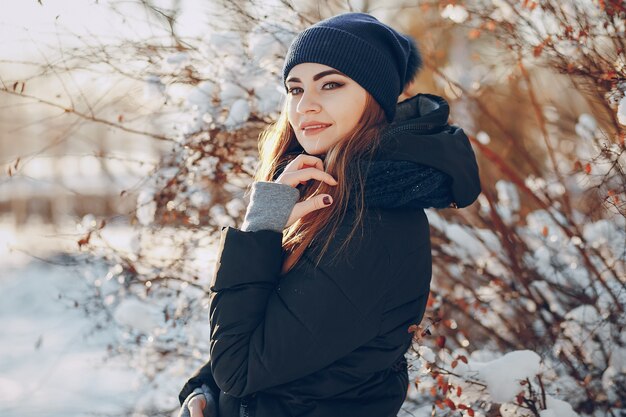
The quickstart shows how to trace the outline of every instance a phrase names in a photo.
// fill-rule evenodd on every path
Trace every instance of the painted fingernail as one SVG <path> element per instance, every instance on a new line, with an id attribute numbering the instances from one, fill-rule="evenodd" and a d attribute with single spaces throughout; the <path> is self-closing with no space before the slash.
<path id="1" fill-rule="evenodd" d="M 328 196 L 324 196 L 323 199 L 324 204 L 326 205 L 330 205 L 331 203 L 331 198 Z"/>

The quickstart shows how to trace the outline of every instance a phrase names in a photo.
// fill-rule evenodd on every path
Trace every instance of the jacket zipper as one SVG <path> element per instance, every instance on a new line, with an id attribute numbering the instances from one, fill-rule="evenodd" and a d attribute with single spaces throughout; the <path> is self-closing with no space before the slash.
<path id="1" fill-rule="evenodd" d="M 254 397 L 256 396 L 256 392 L 240 400 L 240 408 L 239 417 L 254 417 L 255 414 L 252 406 L 251 401 L 254 401 Z"/>
<path id="2" fill-rule="evenodd" d="M 240 404 L 240 411 L 239 416 L 242 417 L 249 417 L 249 406 L 247 398 L 243 398 L 245 399 L 241 399 Z"/>

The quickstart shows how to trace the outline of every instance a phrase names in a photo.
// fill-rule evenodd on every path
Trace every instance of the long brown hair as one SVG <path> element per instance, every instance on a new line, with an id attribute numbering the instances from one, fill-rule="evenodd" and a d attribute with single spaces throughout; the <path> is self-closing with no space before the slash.
<path id="1" fill-rule="evenodd" d="M 345 247 L 363 221 L 364 207 L 363 195 L 365 176 L 360 164 L 351 162 L 371 159 L 380 142 L 380 130 L 387 125 L 383 110 L 371 95 L 367 93 L 365 108 L 355 128 L 329 149 L 323 158 L 325 170 L 339 181 L 337 186 L 331 186 L 313 179 L 305 186 L 299 186 L 301 196 L 299 201 L 303 201 L 314 195 L 327 194 L 332 195 L 333 203 L 330 207 L 312 211 L 295 222 L 283 232 L 283 259 L 282 274 L 287 273 L 300 259 L 305 251 L 313 242 L 318 243 L 320 237 L 327 237 L 315 263 L 318 265 L 331 242 L 348 209 L 350 200 L 355 202 L 356 220 L 350 233 L 338 252 Z M 267 127 L 259 136 L 259 146 L 260 162 L 254 178 L 255 181 L 273 181 L 287 164 L 297 156 L 305 152 L 297 140 L 294 132 L 288 120 L 288 100 L 285 101 L 282 112 L 276 122 Z M 355 192 L 359 195 L 350 196 Z"/>

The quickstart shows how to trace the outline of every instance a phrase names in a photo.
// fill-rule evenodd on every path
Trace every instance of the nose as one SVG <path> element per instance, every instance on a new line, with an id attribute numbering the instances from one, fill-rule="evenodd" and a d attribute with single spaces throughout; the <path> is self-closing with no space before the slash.
<path id="1" fill-rule="evenodd" d="M 315 113 L 320 111 L 321 107 L 318 102 L 316 94 L 310 91 L 308 92 L 303 92 L 300 97 L 300 99 L 296 108 L 297 112 L 301 114 L 304 114 L 312 112 Z"/>

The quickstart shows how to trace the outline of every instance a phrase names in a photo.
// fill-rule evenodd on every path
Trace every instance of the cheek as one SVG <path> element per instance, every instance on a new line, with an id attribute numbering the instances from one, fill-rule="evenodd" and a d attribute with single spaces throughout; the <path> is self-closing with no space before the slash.
<path id="1" fill-rule="evenodd" d="M 289 123 L 294 131 L 296 131 L 297 130 L 294 125 L 296 124 L 295 113 L 290 107 L 287 112 L 287 118 Z"/>
<path id="2" fill-rule="evenodd" d="M 349 120 L 351 125 L 353 126 L 357 124 L 364 110 L 366 102 L 366 93 L 363 91 L 353 91 L 348 98 L 349 104 L 343 106 L 343 113 L 345 120 Z"/>
<path id="3" fill-rule="evenodd" d="M 342 126 L 342 130 L 346 132 L 353 129 L 357 125 L 364 108 L 364 102 L 360 103 L 356 101 L 352 101 L 350 105 L 343 106 L 337 109 L 337 114 L 341 116 L 338 121 L 340 121 Z"/>

